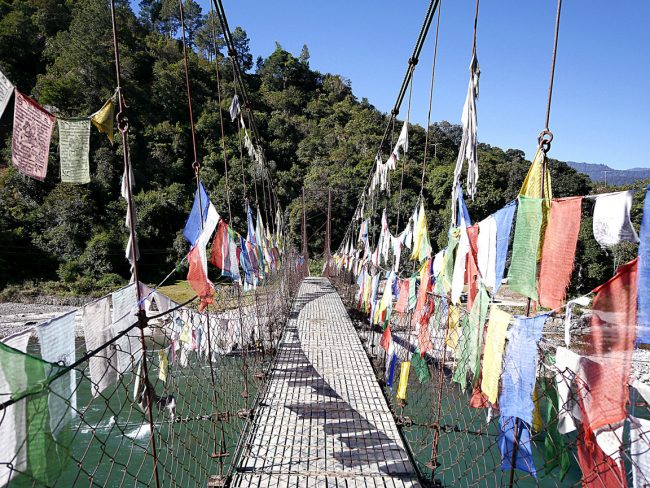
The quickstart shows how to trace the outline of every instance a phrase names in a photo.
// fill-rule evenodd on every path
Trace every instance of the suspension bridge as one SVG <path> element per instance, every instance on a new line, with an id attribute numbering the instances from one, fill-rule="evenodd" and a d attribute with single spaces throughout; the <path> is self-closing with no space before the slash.
<path id="1" fill-rule="evenodd" d="M 219 22 L 231 65 L 234 91 L 229 114 L 237 135 L 235 161 L 227 152 L 215 24 L 211 40 L 216 69 L 225 202 L 213 202 L 204 186 L 196 136 L 183 0 L 179 0 L 180 38 L 191 140 L 194 201 L 183 232 L 190 250 L 161 283 L 149 286 L 141 281 L 125 87 L 123 87 L 115 0 L 110 0 L 116 88 L 104 107 L 81 121 L 90 131 L 90 120 L 112 139 L 113 123 L 120 134 L 124 170 L 120 192 L 126 203 L 127 258 L 132 270 L 129 284 L 68 312 L 21 325 L 0 342 L 0 486 L 311 487 L 522 486 L 645 486 L 650 478 L 650 387 L 634 379 L 641 355 L 634 338 L 650 343 L 650 333 L 636 326 L 648 301 L 640 284 L 650 276 L 647 223 L 641 229 L 641 240 L 629 220 L 633 191 L 607 194 L 599 207 L 623 209 L 617 219 L 593 217 L 595 239 L 640 242 L 639 257 L 620 267 L 608 281 L 581 297 L 566 299 L 582 214 L 583 195 L 553 200 L 548 154 L 554 137 L 549 127 L 562 0 L 557 2 L 546 115 L 536 155 L 517 199 L 473 226 L 463 198 L 462 175 L 467 174 L 466 192 L 473 197 L 477 191 L 478 166 L 476 126 L 479 74 L 476 34 L 480 1 L 476 0 L 468 90 L 462 115 L 463 132 L 451 189 L 451 218 L 446 247 L 435 255 L 430 240 L 424 196 L 426 169 L 436 158 L 429 132 L 440 22 L 440 0 L 430 1 L 401 85 L 355 211 L 336 251 L 332 253 L 332 192 L 328 190 L 322 274 L 311 276 L 305 190 L 301 202 L 300 252 L 291 241 L 240 63 L 221 0 L 211 1 L 212 19 Z M 409 122 L 413 76 L 431 26 L 436 25 L 420 191 L 413 213 L 402 206 L 404 171 L 409 155 Z M 16 119 L 36 120 L 51 133 L 56 117 L 21 93 L 1 75 L 0 107 L 13 95 L 16 100 Z M 42 181 L 47 169 L 20 145 L 31 135 L 18 122 L 12 160 L 22 174 Z M 192 298 L 175 302 L 160 286 L 187 264 Z M 237 160 L 241 165 L 243 217 L 233 215 L 228 172 Z M 394 234 L 385 207 L 390 201 L 391 182 L 399 181 Z M 575 304 L 590 327 L 577 332 L 572 316 Z M 401 132 L 394 127 L 405 99 L 408 106 Z M 501 289 L 507 260 L 509 264 L 508 284 Z M 76 151 L 60 151 L 71 159 Z"/>

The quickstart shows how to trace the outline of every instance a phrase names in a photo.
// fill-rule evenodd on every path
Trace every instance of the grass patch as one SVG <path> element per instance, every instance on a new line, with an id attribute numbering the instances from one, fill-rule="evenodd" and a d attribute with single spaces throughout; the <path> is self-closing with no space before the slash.
<path id="1" fill-rule="evenodd" d="M 186 280 L 177 280 L 169 284 L 161 286 L 158 290 L 159 292 L 168 297 L 177 303 L 183 303 L 197 295 Z"/>

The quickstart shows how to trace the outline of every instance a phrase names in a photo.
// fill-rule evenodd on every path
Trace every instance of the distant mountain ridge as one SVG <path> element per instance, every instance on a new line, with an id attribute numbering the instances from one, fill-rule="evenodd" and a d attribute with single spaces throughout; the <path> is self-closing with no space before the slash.
<path id="1" fill-rule="evenodd" d="M 599 182 L 606 182 L 610 185 L 624 185 L 633 183 L 638 180 L 646 179 L 650 178 L 650 168 L 634 168 L 623 170 L 617 170 L 603 164 L 596 164 L 580 162 L 567 161 L 567 164 L 579 172 L 587 175 L 592 181 Z"/>

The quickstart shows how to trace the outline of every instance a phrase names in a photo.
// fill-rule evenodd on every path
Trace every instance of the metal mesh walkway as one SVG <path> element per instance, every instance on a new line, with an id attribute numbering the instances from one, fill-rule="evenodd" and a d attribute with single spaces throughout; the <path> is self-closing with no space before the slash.
<path id="1" fill-rule="evenodd" d="M 232 486 L 303 486 L 390 487 L 419 486 L 416 474 L 369 362 L 342 301 L 326 278 L 307 278 L 302 283 L 265 392 L 257 409 Z"/>

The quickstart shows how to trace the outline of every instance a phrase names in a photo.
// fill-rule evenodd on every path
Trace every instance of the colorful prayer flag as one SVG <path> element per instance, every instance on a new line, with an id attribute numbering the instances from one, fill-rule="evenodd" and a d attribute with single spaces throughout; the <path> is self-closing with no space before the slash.
<path id="1" fill-rule="evenodd" d="M 202 223 L 207 219 L 210 202 L 208 195 L 201 181 L 199 183 L 199 187 L 195 193 L 192 209 L 187 219 L 183 234 L 190 244 L 190 246 L 194 246 L 202 231 L 203 227 Z"/>
<path id="2" fill-rule="evenodd" d="M 511 317 L 509 314 L 499 309 L 494 304 L 491 309 L 487 329 L 487 334 L 485 340 L 485 345 L 483 363 L 481 390 L 492 404 L 496 403 L 498 394 L 498 387 L 501 370 L 506 333 Z"/>
<path id="3" fill-rule="evenodd" d="M 47 171 L 50 141 L 56 118 L 34 101 L 15 89 L 15 98 L 14 121 L 12 144 L 12 157 L 13 163 L 22 174 L 44 182 Z"/>
<path id="4" fill-rule="evenodd" d="M 494 297 L 497 294 L 504 276 L 506 260 L 510 239 L 511 229 L 517 202 L 513 201 L 508 204 L 494 214 L 497 228 L 496 233 L 496 252 L 495 275 L 495 285 L 492 293 Z"/>
<path id="5" fill-rule="evenodd" d="M 581 209 L 582 197 L 571 197 L 573 198 L 557 199 L 552 201 L 548 223 L 544 237 L 538 285 L 540 305 L 553 309 L 561 307 L 565 302 L 566 290 L 569 284 L 573 267 L 581 219 Z"/>
<path id="6" fill-rule="evenodd" d="M 72 183 L 85 184 L 90 182 L 89 154 L 90 148 L 90 120 L 86 118 L 74 119 L 64 119 L 58 118 L 60 162 L 61 182 Z"/>
<path id="7" fill-rule="evenodd" d="M 90 120 L 100 132 L 105 133 L 112 145 L 114 142 L 114 130 L 115 108 L 115 95 L 107 100 L 104 104 L 98 111 L 91 115 Z"/>
<path id="8" fill-rule="evenodd" d="M 12 95 L 15 87 L 13 85 L 4 75 L 0 70 L 0 118 L 1 118 Z"/>
<path id="9" fill-rule="evenodd" d="M 405 361 L 401 363 L 400 374 L 400 379 L 398 389 L 396 396 L 396 399 L 404 401 L 406 400 L 406 394 L 411 363 L 409 361 Z"/>
<path id="10" fill-rule="evenodd" d="M 542 199 L 520 196 L 517 215 L 511 263 L 508 273 L 508 283 L 511 290 L 537 301 L 537 260 L 542 220 Z"/>
<path id="11" fill-rule="evenodd" d="M 419 350 L 416 350 L 413 354 L 411 358 L 411 363 L 417 377 L 420 383 L 424 383 L 428 382 L 431 378 L 428 365 L 425 359 L 421 354 Z"/>

